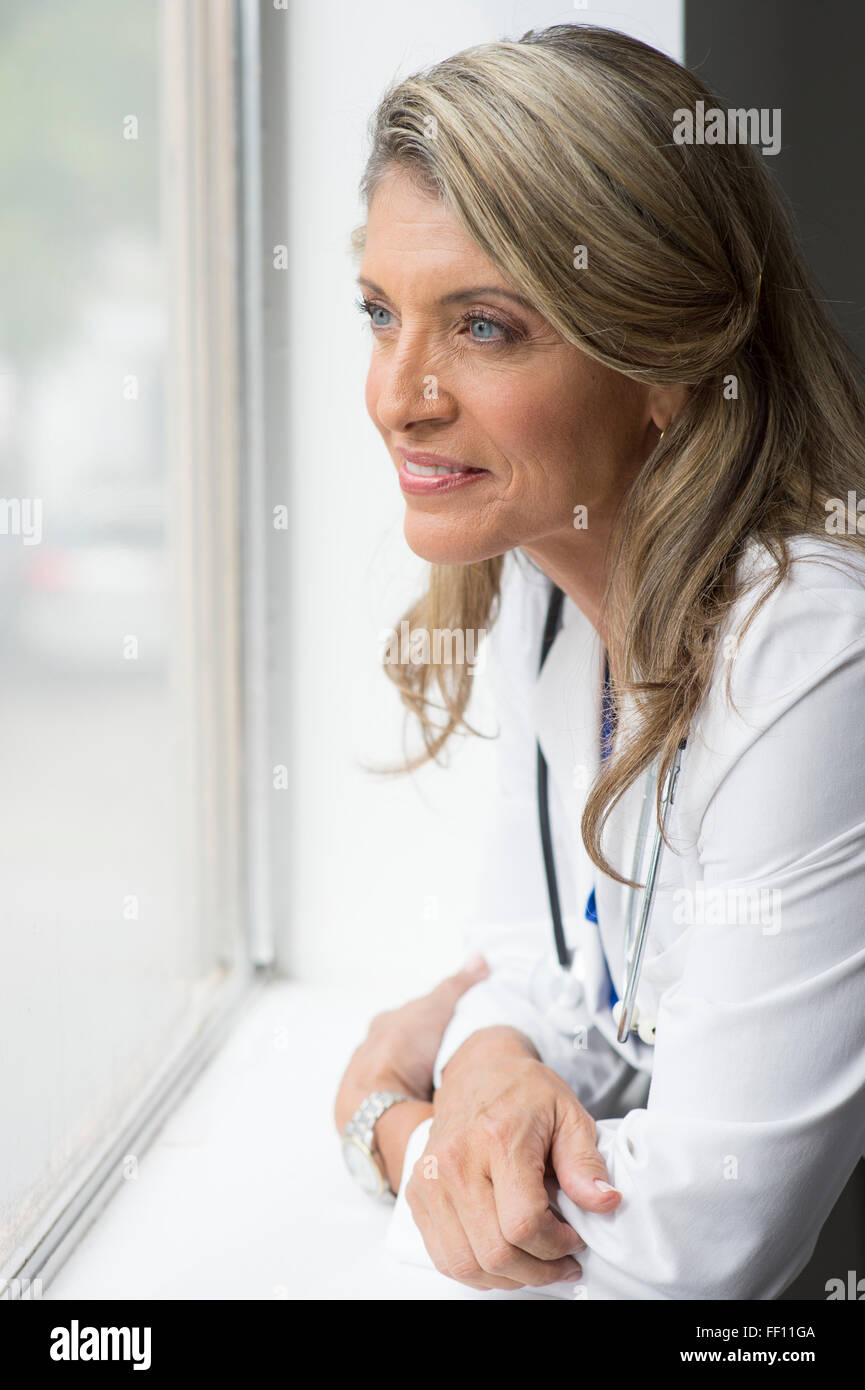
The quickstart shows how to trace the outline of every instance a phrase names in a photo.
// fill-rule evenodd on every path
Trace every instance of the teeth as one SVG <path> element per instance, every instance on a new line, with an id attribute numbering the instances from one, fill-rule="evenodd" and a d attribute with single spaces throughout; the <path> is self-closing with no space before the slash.
<path id="1" fill-rule="evenodd" d="M 460 468 L 451 468 L 443 466 L 425 466 L 405 460 L 406 471 L 417 476 L 438 476 L 459 473 L 467 470 Z"/>

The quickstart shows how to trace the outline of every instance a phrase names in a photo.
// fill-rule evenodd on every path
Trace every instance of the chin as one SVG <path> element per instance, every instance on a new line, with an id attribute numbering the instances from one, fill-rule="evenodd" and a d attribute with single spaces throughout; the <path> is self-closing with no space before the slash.
<path id="1" fill-rule="evenodd" d="M 513 546 L 500 540 L 480 535 L 469 527 L 464 529 L 445 520 L 415 513 L 408 509 L 403 530 L 408 547 L 418 556 L 431 564 L 448 565 L 477 563 L 502 554 Z"/>

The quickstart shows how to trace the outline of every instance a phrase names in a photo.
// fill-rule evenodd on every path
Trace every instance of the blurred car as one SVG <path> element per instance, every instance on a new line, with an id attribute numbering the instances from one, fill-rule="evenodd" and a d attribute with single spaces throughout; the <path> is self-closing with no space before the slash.
<path id="1" fill-rule="evenodd" d="M 40 544 L 24 549 L 18 621 L 18 645 L 22 654 L 38 662 L 71 672 L 121 671 L 130 659 L 125 653 L 131 637 L 137 644 L 136 666 L 139 670 L 158 671 L 166 664 L 170 615 L 166 610 L 166 546 L 163 523 L 155 517 L 129 515 L 127 508 L 118 508 L 115 517 L 104 514 L 49 528 Z"/>

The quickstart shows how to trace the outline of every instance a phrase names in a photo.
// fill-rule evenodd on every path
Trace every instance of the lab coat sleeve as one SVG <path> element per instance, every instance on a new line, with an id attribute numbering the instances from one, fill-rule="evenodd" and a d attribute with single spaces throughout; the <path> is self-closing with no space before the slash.
<path id="1" fill-rule="evenodd" d="M 704 921 L 695 910 L 672 949 L 682 954 L 682 971 L 660 1000 L 651 1090 L 645 1107 L 598 1123 L 598 1146 L 623 1201 L 612 1216 L 584 1213 L 560 1193 L 560 1210 L 584 1237 L 582 1297 L 592 1299 L 773 1299 L 796 1277 L 865 1145 L 865 725 L 865 623 L 861 599 L 789 583 L 740 643 L 734 691 L 746 692 L 751 723 L 774 704 L 780 687 L 796 693 L 733 763 L 708 805 L 698 846 L 703 877 Z M 733 909 L 729 889 L 760 890 L 765 911 L 759 925 L 750 925 L 750 910 Z"/>

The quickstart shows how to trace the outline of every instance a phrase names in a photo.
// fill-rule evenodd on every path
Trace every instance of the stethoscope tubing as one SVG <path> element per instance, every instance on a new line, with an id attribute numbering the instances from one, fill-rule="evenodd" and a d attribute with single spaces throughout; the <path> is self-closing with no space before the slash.
<path id="1" fill-rule="evenodd" d="M 682 755 L 688 741 L 684 738 L 678 745 L 674 759 L 668 772 L 662 797 L 660 821 L 656 821 L 640 920 L 633 948 L 626 953 L 626 979 L 618 1025 L 617 1040 L 623 1043 L 631 1030 L 644 955 L 654 902 L 657 876 L 670 810 L 674 802 Z"/>
<path id="2" fill-rule="evenodd" d="M 561 912 L 557 873 L 550 825 L 548 775 L 548 766 L 539 742 L 537 746 L 537 787 L 539 822 L 551 917 L 557 957 L 560 967 L 567 971 L 571 965 L 571 954 L 567 947 Z M 539 674 L 543 667 L 550 649 L 561 624 L 564 595 L 562 590 L 554 584 L 549 602 L 542 644 L 539 667 Z"/>
<path id="3" fill-rule="evenodd" d="M 631 939 L 635 889 L 630 887 L 626 916 L 625 986 L 619 1013 L 617 1041 L 624 1042 L 632 1028 L 642 967 L 654 903 L 657 878 L 670 811 L 674 803 L 683 752 L 688 739 L 681 739 L 666 778 L 661 800 L 660 819 L 656 821 L 639 923 L 635 939 Z M 547 764 L 539 742 L 537 748 L 537 793 L 542 847 L 557 959 L 563 971 L 571 968 L 572 954 L 567 948 L 562 918 L 549 813 L 549 781 Z M 553 585 L 546 618 L 539 668 L 540 673 L 560 626 L 564 594 L 558 586 Z M 653 799 L 654 777 L 650 774 L 650 785 L 644 793 L 634 858 L 633 880 L 637 878 L 643 856 L 648 820 Z"/>

